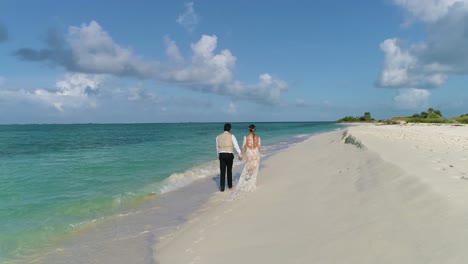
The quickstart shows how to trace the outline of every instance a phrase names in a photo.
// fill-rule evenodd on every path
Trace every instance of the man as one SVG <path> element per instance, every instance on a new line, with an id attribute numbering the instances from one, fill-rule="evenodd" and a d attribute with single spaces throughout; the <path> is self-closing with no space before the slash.
<path id="1" fill-rule="evenodd" d="M 231 123 L 226 123 L 224 126 L 224 132 L 216 137 L 216 148 L 220 163 L 220 191 L 224 193 L 225 186 L 226 170 L 227 172 L 227 180 L 228 188 L 232 189 L 232 169 L 234 157 L 233 150 L 234 147 L 241 158 L 241 152 L 237 141 L 235 136 L 230 133 L 231 127 Z"/>

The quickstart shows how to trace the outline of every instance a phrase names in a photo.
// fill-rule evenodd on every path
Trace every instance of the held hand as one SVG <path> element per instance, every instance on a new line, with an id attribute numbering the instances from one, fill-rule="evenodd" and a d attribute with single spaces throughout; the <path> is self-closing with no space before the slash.
<path id="1" fill-rule="evenodd" d="M 239 160 L 241 161 L 242 160 L 242 156 L 239 156 L 238 159 Z"/>

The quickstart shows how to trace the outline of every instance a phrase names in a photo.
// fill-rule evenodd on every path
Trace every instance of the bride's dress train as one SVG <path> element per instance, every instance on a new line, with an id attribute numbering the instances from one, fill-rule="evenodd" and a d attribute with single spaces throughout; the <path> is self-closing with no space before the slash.
<path id="1" fill-rule="evenodd" d="M 229 200 L 233 200 L 239 198 L 243 193 L 255 191 L 256 187 L 256 182 L 259 168 L 260 158 L 260 139 L 261 138 L 257 137 L 257 142 L 254 143 L 253 138 L 248 136 L 249 137 L 244 137 L 244 141 L 243 148 L 247 145 L 245 156 L 246 163 L 244 168 L 230 197 Z"/>

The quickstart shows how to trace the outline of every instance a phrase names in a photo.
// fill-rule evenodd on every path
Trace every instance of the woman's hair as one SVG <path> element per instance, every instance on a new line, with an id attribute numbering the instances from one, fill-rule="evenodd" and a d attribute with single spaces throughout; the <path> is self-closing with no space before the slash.
<path id="1" fill-rule="evenodd" d="M 253 140 L 254 146 L 255 144 L 256 137 L 255 132 L 256 128 L 254 124 L 250 124 L 248 128 L 249 128 L 249 130 L 252 134 Z"/>

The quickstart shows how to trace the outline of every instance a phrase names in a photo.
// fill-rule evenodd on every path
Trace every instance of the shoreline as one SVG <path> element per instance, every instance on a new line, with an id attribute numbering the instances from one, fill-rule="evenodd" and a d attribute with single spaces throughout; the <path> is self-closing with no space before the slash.
<path id="1" fill-rule="evenodd" d="M 305 141 L 264 161 L 258 177 L 258 190 L 233 203 L 213 203 L 195 214 L 190 221 L 181 226 L 169 236 L 160 241 L 154 249 L 156 263 L 350 263 L 463 263 L 468 257 L 464 246 L 468 241 L 468 231 L 465 227 L 468 216 L 468 210 L 461 205 L 468 200 L 468 183 L 459 178 L 455 183 L 440 172 L 444 171 L 428 167 L 425 160 L 432 151 L 416 152 L 423 158 L 418 158 L 408 142 L 418 139 L 423 146 L 430 146 L 442 158 L 446 147 L 453 136 L 445 131 L 434 131 L 432 126 L 416 126 L 417 131 L 408 130 L 407 126 L 351 126 L 346 129 L 363 147 L 358 147 L 354 144 L 345 144 L 342 132 L 335 131 L 316 135 Z M 463 127 L 459 136 L 466 140 L 461 148 L 468 147 L 468 127 Z M 468 169 L 467 165 L 463 164 L 464 154 L 458 164 L 460 171 Z M 226 195 L 217 195 L 216 200 L 222 202 Z M 463 154 L 451 148 L 455 155 Z M 457 199 L 453 199 L 452 192 L 456 193 Z M 397 136 L 410 135 L 404 139 Z"/>
<path id="2" fill-rule="evenodd" d="M 152 248 L 160 238 L 164 239 L 170 230 L 176 230 L 185 223 L 191 221 L 191 216 L 199 211 L 203 211 L 205 206 L 218 194 L 219 180 L 218 174 L 204 178 L 198 179 L 184 186 L 147 199 L 144 203 L 126 210 L 117 215 L 112 216 L 100 221 L 93 222 L 58 239 L 59 243 L 53 243 L 35 254 L 19 259 L 5 262 L 9 263 L 88 263 L 92 260 L 96 263 L 152 263 L 154 252 Z M 288 142 L 280 141 L 274 145 L 270 146 L 270 150 L 261 158 L 265 160 L 307 139 L 316 133 L 306 136 L 302 135 L 293 136 Z M 233 178 L 235 183 L 243 168 L 242 163 L 233 167 Z"/>
<path id="3" fill-rule="evenodd" d="M 15 263 L 159 263 L 292 263 L 458 263 L 463 263 L 468 257 L 463 248 L 468 241 L 468 229 L 464 227 L 468 219 L 468 184 L 463 177 L 468 171 L 468 126 L 431 125 L 389 125 L 359 124 L 325 132 L 319 132 L 262 160 L 257 183 L 257 190 L 234 201 L 227 201 L 231 191 L 219 193 L 217 176 L 198 180 L 188 186 L 165 194 L 143 205 L 126 215 L 118 216 L 102 225 L 95 226 L 65 241 L 61 246 L 28 261 Z M 236 166 L 233 172 L 234 180 L 238 177 L 243 166 Z M 347 141 L 346 136 L 354 138 Z"/>
<path id="4" fill-rule="evenodd" d="M 167 232 L 174 229 L 188 221 L 193 213 L 201 208 L 203 204 L 207 203 L 214 194 L 216 183 L 212 177 L 196 180 L 188 185 L 152 198 L 138 206 L 116 215 L 111 216 L 104 220 L 87 226 L 66 235 L 60 239 L 60 243 L 51 245 L 35 254 L 19 260 L 7 261 L 8 264 L 31 263 L 42 263 L 46 264 L 63 263 L 152 263 L 153 255 L 152 246 L 160 237 L 164 237 Z"/>

